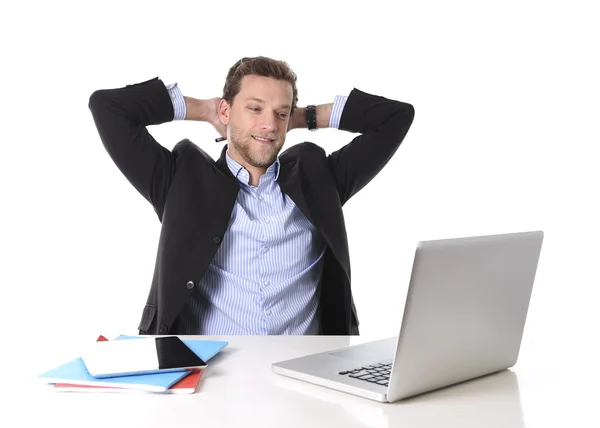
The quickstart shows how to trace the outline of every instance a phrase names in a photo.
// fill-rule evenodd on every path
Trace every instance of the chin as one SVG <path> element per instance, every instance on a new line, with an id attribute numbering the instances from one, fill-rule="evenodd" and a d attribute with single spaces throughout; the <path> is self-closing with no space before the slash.
<path id="1" fill-rule="evenodd" d="M 267 156 L 265 155 L 258 155 L 258 157 L 255 153 L 252 157 L 252 164 L 257 167 L 262 167 L 266 168 L 272 164 L 276 159 L 277 155 L 276 154 Z"/>
<path id="2" fill-rule="evenodd" d="M 266 168 L 268 168 L 275 161 L 276 157 L 265 159 L 267 158 L 258 158 L 260 159 L 254 158 L 253 160 L 257 162 L 253 162 L 255 167 Z"/>

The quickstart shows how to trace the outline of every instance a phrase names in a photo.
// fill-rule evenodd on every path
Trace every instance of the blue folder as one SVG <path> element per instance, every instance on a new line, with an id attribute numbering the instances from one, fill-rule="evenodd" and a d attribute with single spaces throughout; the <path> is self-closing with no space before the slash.
<path id="1" fill-rule="evenodd" d="M 188 371 L 172 372 L 153 374 L 134 375 L 99 379 L 90 375 L 81 357 L 77 358 L 60 366 L 42 373 L 37 376 L 49 384 L 63 383 L 131 388 L 155 392 L 164 392 L 188 374 Z M 206 362 L 228 345 L 228 342 L 222 341 L 199 340 L 189 339 L 183 340 L 184 343 L 202 359 Z M 114 340 L 123 340 L 141 338 L 140 336 L 131 336 L 121 335 Z"/>

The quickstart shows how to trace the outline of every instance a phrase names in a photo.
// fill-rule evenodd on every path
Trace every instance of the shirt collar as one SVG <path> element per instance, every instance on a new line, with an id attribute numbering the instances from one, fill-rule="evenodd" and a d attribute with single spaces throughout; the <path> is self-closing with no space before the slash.
<path id="1" fill-rule="evenodd" d="M 240 164 L 232 158 L 231 158 L 229 154 L 229 150 L 227 148 L 226 153 L 226 161 L 229 168 L 233 175 L 239 180 L 247 184 L 249 183 L 249 172 Z M 275 161 L 267 169 L 265 174 L 270 175 L 274 175 L 275 182 L 278 178 L 280 169 L 280 161 L 278 156 Z M 240 172 L 242 174 L 240 177 Z"/>

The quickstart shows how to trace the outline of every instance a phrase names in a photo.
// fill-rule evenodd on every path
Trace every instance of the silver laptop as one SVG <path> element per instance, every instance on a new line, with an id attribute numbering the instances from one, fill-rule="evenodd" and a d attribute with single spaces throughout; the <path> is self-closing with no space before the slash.
<path id="1" fill-rule="evenodd" d="M 520 348 L 530 300 L 544 236 L 542 231 L 525 232 L 418 242 L 400 329 L 399 336 L 274 363 L 271 370 L 275 373 L 381 402 L 393 402 L 510 368 L 516 364 Z"/>

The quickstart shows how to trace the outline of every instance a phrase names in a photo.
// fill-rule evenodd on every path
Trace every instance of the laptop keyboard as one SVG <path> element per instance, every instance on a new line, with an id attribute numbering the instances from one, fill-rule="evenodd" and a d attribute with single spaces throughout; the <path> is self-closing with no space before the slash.
<path id="1" fill-rule="evenodd" d="M 339 372 L 339 375 L 349 376 L 349 377 L 385 386 L 388 386 L 391 370 L 392 363 L 385 364 L 381 363 L 374 364 L 350 370 Z"/>

